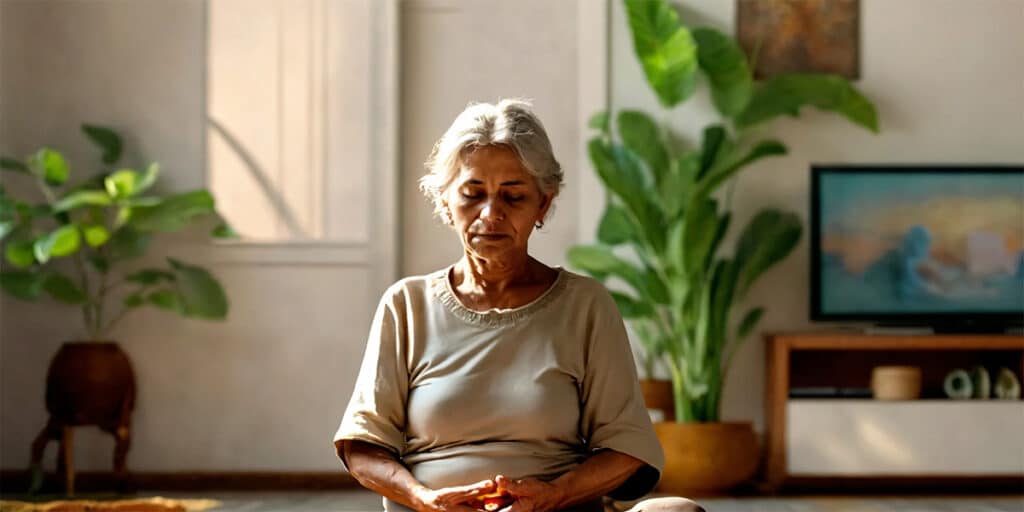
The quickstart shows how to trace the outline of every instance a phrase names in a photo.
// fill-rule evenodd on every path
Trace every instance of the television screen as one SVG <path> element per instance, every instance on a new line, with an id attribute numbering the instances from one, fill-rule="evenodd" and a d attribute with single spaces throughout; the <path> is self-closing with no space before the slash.
<path id="1" fill-rule="evenodd" d="M 971 320 L 979 322 L 1018 324 L 1024 319 L 1024 167 L 985 167 L 813 166 L 812 171 L 812 318 L 818 320 L 854 319 L 926 324 Z"/>

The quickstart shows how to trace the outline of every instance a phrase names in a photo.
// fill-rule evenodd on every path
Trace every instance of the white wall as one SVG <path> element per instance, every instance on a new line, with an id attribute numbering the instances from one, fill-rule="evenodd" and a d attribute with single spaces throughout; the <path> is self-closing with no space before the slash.
<path id="1" fill-rule="evenodd" d="M 530 97 L 553 143 L 555 155 L 565 171 L 567 186 L 556 200 L 553 213 L 545 227 L 531 238 L 531 254 L 551 265 L 565 265 L 566 249 L 575 242 L 579 175 L 590 170 L 581 167 L 577 149 L 577 60 L 576 1 L 529 0 L 512 2 L 504 0 L 408 0 L 403 3 L 402 79 L 403 86 L 402 113 L 403 259 L 402 274 L 420 274 L 439 269 L 461 257 L 462 249 L 456 234 L 432 217 L 432 205 L 422 196 L 417 183 L 432 146 L 470 101 L 493 102 L 504 97 Z"/>
<path id="2" fill-rule="evenodd" d="M 760 208 L 777 207 L 795 211 L 807 222 L 809 164 L 822 162 L 871 163 L 1024 163 L 1024 40 L 1020 27 L 1024 21 L 1024 2 L 1017 0 L 861 0 L 861 79 L 854 84 L 876 104 L 880 115 L 881 135 L 872 135 L 837 116 L 806 110 L 799 119 L 780 119 L 758 129 L 758 133 L 784 141 L 791 150 L 786 157 L 763 160 L 743 172 L 735 190 L 733 228 L 723 246 L 729 249 L 741 229 Z M 808 322 L 808 239 L 806 235 L 792 255 L 762 278 L 736 316 L 755 304 L 767 308 L 761 331 L 797 330 L 828 328 Z M 614 109 L 633 108 L 660 113 L 656 97 L 650 92 L 635 57 L 621 2 L 612 2 L 611 99 Z M 764 343 L 754 336 L 738 355 L 723 395 L 723 418 L 755 421 L 759 428 L 763 422 Z M 684 0 L 682 21 L 689 26 L 708 25 L 733 34 L 736 2 L 717 0 Z M 698 142 L 702 127 L 717 118 L 704 87 L 696 96 L 670 114 L 671 125 L 694 142 Z"/>

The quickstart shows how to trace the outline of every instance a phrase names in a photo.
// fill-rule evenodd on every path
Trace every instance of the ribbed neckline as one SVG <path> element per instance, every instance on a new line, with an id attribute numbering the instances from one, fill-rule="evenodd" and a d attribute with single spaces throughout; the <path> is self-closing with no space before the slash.
<path id="1" fill-rule="evenodd" d="M 514 308 L 494 308 L 485 312 L 471 309 L 465 306 L 458 298 L 452 288 L 449 276 L 454 264 L 436 272 L 432 280 L 432 287 L 435 294 L 448 310 L 467 323 L 484 327 L 496 327 L 512 325 L 521 322 L 544 308 L 557 298 L 565 287 L 569 277 L 567 271 L 561 266 L 552 267 L 558 271 L 557 279 L 541 295 L 528 303 Z"/>

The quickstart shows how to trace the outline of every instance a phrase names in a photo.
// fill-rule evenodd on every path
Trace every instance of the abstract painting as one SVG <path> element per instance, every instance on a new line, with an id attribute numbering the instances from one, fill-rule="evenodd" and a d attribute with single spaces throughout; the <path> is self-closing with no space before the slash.
<path id="1" fill-rule="evenodd" d="M 737 38 L 751 62 L 755 63 L 754 74 L 757 79 L 769 78 L 779 73 L 802 72 L 833 73 L 852 80 L 859 78 L 859 0 L 737 0 L 736 29 Z"/>

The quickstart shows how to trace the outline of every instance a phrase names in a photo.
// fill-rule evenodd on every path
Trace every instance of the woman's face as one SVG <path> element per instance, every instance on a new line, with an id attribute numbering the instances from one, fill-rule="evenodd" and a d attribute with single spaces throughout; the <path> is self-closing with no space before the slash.
<path id="1" fill-rule="evenodd" d="M 445 193 L 444 203 L 451 216 L 451 220 L 466 250 L 486 259 L 498 259 L 504 255 L 526 252 L 528 239 L 536 223 L 542 221 L 550 205 L 554 194 L 542 194 L 534 177 L 528 173 L 512 150 L 503 145 L 490 145 L 476 148 L 463 157 L 459 173 Z"/>

